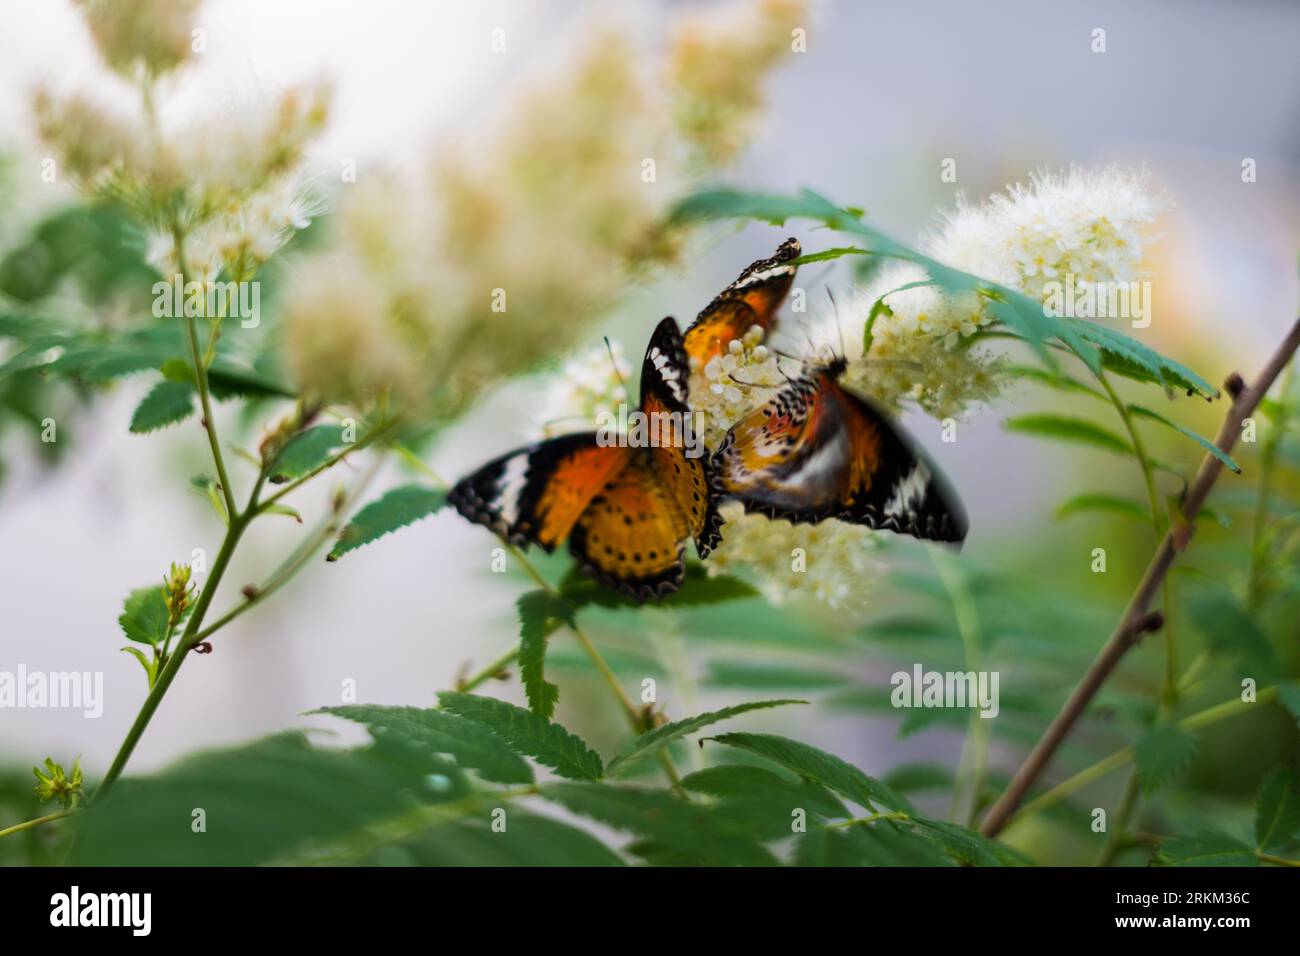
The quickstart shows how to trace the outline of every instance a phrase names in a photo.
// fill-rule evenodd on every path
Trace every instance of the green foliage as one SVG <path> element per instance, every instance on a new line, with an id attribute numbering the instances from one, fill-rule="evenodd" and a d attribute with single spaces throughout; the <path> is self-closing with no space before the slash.
<path id="1" fill-rule="evenodd" d="M 1241 474 L 1241 468 L 1232 457 L 1224 452 L 1216 445 L 1207 438 L 1153 410 L 1141 405 L 1129 405 L 1128 409 L 1130 413 L 1138 417 L 1156 421 L 1181 434 L 1191 439 L 1216 458 L 1224 465 L 1235 473 Z"/>
<path id="2" fill-rule="evenodd" d="M 1068 499 L 1057 508 L 1055 515 L 1058 520 L 1077 514 L 1093 512 L 1107 512 L 1135 518 L 1149 524 L 1152 518 L 1149 508 L 1138 502 L 1120 495 L 1097 492 L 1076 495 Z"/>
<path id="3" fill-rule="evenodd" d="M 1173 866 L 1221 867 L 1256 866 L 1260 864 L 1253 849 L 1231 835 L 1216 831 L 1203 831 L 1198 833 L 1169 840 L 1161 845 L 1155 862 Z"/>
<path id="4" fill-rule="evenodd" d="M 130 431 L 139 434 L 151 432 L 183 420 L 194 413 L 194 389 L 187 383 L 163 380 L 155 385 L 135 409 L 130 425 Z"/>
<path id="5" fill-rule="evenodd" d="M 124 610 L 117 620 L 126 638 L 145 644 L 158 645 L 164 642 L 169 632 L 169 610 L 165 594 L 160 586 L 155 585 L 133 590 L 124 603 Z"/>
<path id="6" fill-rule="evenodd" d="M 1258 849 L 1266 852 L 1282 848 L 1300 839 L 1300 779 L 1294 771 L 1284 768 L 1277 768 L 1265 780 L 1260 790 L 1256 810 L 1254 831 Z"/>
<path id="7" fill-rule="evenodd" d="M 437 699 L 443 709 L 485 726 L 516 751 L 532 757 L 561 776 L 573 779 L 596 779 L 603 774 L 603 761 L 584 741 L 561 726 L 524 709 L 497 699 L 453 692 L 440 692 Z"/>
<path id="8" fill-rule="evenodd" d="M 407 485 L 390 490 L 380 498 L 361 508 L 339 535 L 337 541 L 327 556 L 327 561 L 335 561 L 342 556 L 399 529 L 436 513 L 445 503 L 446 491 L 418 485 Z"/>
<path id="9" fill-rule="evenodd" d="M 550 591 L 538 590 L 521 595 L 517 603 L 520 625 L 520 639 L 519 666 L 526 695 L 533 713 L 545 719 L 552 719 L 559 694 L 559 687 L 545 679 L 544 662 L 551 621 L 559 621 L 574 625 L 573 607 L 562 596 Z"/>
<path id="10" fill-rule="evenodd" d="M 476 771 L 483 779 L 500 783 L 525 784 L 533 782 L 533 772 L 525 760 L 517 754 L 496 734 L 485 725 L 449 712 L 421 708 L 369 705 L 347 705 L 322 708 L 311 713 L 329 714 L 362 724 L 388 748 L 408 749 L 417 754 L 448 754 L 463 768 Z"/>
<path id="11" fill-rule="evenodd" d="M 1166 723 L 1157 725 L 1141 736 L 1135 744 L 1136 765 L 1143 792 L 1149 794 L 1155 792 L 1183 770 L 1196 756 L 1198 749 L 1197 737 L 1175 725 Z"/>
<path id="12" fill-rule="evenodd" d="M 303 476 L 326 461 L 332 452 L 343 443 L 343 427 L 335 424 L 325 424 L 309 428 L 292 438 L 284 447 L 276 458 L 270 477 L 271 483 L 280 483 Z"/>
<path id="13" fill-rule="evenodd" d="M 1133 449 L 1127 440 L 1102 426 L 1076 417 L 1052 414 L 1026 414 L 1007 419 L 1004 426 L 1011 431 L 1057 440 L 1082 444 L 1128 456 L 1133 455 Z"/>
<path id="14" fill-rule="evenodd" d="M 744 733 L 727 733 L 711 739 L 728 746 L 747 751 L 772 761 L 867 808 L 874 809 L 878 806 L 898 811 L 911 811 L 908 802 L 883 783 L 868 776 L 857 768 L 837 757 L 804 743 L 776 735 Z"/>
<path id="15" fill-rule="evenodd" d="M 454 801 L 469 793 L 466 778 L 454 763 L 430 753 L 418 758 L 409 746 L 387 748 L 381 737 L 370 747 L 344 751 L 313 748 L 301 733 L 285 733 L 238 748 L 196 755 L 155 776 L 126 780 L 81 813 L 71 861 L 75 865 L 241 866 L 269 862 L 300 849 L 309 841 L 339 840 L 360 835 L 365 826 L 407 814 L 427 805 Z"/>
<path id="16" fill-rule="evenodd" d="M 702 714 L 689 718 L 669 723 L 633 739 L 611 760 L 605 770 L 607 776 L 616 776 L 632 767 L 639 761 L 663 748 L 673 741 L 707 726 L 746 712 L 791 704 L 803 704 L 807 701 L 787 699 L 745 703 Z"/>

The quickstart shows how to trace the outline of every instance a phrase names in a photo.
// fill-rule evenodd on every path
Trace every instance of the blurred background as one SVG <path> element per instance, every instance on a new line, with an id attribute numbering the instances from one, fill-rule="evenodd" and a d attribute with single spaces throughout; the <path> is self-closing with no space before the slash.
<path id="1" fill-rule="evenodd" d="M 1152 186 L 1172 199 L 1150 266 L 1158 281 L 1154 323 L 1144 339 L 1219 384 L 1230 371 L 1252 372 L 1296 316 L 1300 207 L 1300 5 L 1287 2 L 953 2 L 816 3 L 809 19 L 807 53 L 790 56 L 766 86 L 766 117 L 728 182 L 782 193 L 809 185 L 839 202 L 864 207 L 873 226 L 913 243 L 961 193 L 976 200 L 1042 168 L 1115 163 L 1149 169 Z M 204 470 L 208 449 L 194 422 L 151 436 L 128 435 L 126 426 L 147 385 L 126 377 L 103 399 L 62 416 L 56 452 L 11 417 L 0 435 L 0 669 L 103 671 L 106 707 L 97 721 L 73 711 L 0 710 L 0 759 L 23 767 L 48 754 L 80 755 L 89 774 L 100 775 L 135 714 L 143 692 L 139 666 L 122 653 L 115 623 L 124 594 L 204 547 L 210 562 L 219 538 L 210 510 L 178 477 Z M 525 585 L 489 574 L 493 537 L 446 512 L 333 565 L 312 566 L 277 599 L 237 621 L 181 677 L 134 756 L 133 771 L 149 770 L 187 752 L 305 723 L 302 712 L 338 701 L 344 681 L 355 681 L 359 701 L 426 705 L 470 663 L 477 668 L 500 655 L 516 639 L 514 601 Z M 673 18 L 709 3 L 638 3 L 615 15 L 600 3 L 211 0 L 201 12 L 208 43 L 172 107 L 226 102 L 233 82 L 251 95 L 324 74 L 335 82 L 335 109 L 313 158 L 325 170 L 355 158 L 359 177 L 482 133 L 540 77 L 562 68 L 575 43 L 611 18 L 628 21 L 647 47 L 663 43 Z M 964 556 L 977 565 L 1036 566 L 1046 594 L 1075 591 L 1097 610 L 1095 649 L 1151 548 L 1150 531 L 1088 518 L 1055 523 L 1051 511 L 1089 476 L 1137 488 L 1129 464 L 1036 444 L 1001 428 L 1008 413 L 1044 402 L 1024 389 L 962 422 L 959 442 L 941 446 L 933 420 L 907 420 L 962 490 L 973 528 Z M 0 0 L 0 248 L 7 252 L 75 197 L 63 186 L 43 184 L 27 98 L 35 82 L 73 87 L 94 81 L 96 54 L 83 23 L 68 0 Z M 606 325 L 630 345 L 662 314 L 689 319 L 749 261 L 767 255 L 786 234 L 799 235 L 807 252 L 832 244 L 801 225 L 787 230 L 754 225 L 694 246 L 683 268 L 630 296 Z M 921 758 L 956 764 L 961 728 L 942 727 L 898 741 L 896 717 L 850 708 L 814 708 L 750 720 L 818 744 L 875 773 Z M 442 436 L 426 458 L 449 478 L 519 443 L 531 429 L 530 383 L 505 387 Z M 559 716 L 607 748 L 624 733 L 600 691 L 577 671 L 565 681 Z M 248 537 L 223 593 L 265 576 L 297 537 L 288 519 L 281 529 L 262 521 Z M 669 715 L 729 699 L 727 688 L 688 663 L 691 680 L 662 679 L 659 700 Z M 745 636 L 733 621 L 649 616 L 637 626 L 674 634 L 678 644 Z M 845 289 L 852 277 L 814 263 L 800 277 L 814 302 L 823 284 Z M 1181 419 L 1213 435 L 1222 410 L 1185 399 Z M 1114 550 L 1106 583 L 1089 580 L 1086 554 L 1099 543 Z M 853 667 L 883 683 L 893 665 L 855 652 Z M 331 492 L 326 486 L 307 489 L 300 510 L 320 511 Z M 489 49 L 495 27 L 509 36 L 505 55 Z M 941 163 L 956 160 L 957 183 L 941 182 Z M 597 635 L 625 628 L 612 618 L 592 624 Z M 222 408 L 222 427 L 237 434 L 236 410 Z M 1091 51 L 1093 29 L 1106 30 L 1106 52 Z M 835 632 L 792 614 L 792 628 Z M 1256 182 L 1241 181 L 1245 158 L 1256 163 Z M 380 482 L 403 479 L 393 462 Z M 515 683 L 492 691 L 520 697 Z"/>

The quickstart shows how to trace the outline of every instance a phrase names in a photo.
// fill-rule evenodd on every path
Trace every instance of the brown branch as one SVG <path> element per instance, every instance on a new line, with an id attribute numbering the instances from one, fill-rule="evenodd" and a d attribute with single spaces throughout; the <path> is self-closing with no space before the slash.
<path id="1" fill-rule="evenodd" d="M 1187 547 L 1196 519 L 1223 467 L 1218 458 L 1208 452 L 1181 505 L 1183 523 L 1175 522 L 1156 551 L 1117 626 L 1079 684 L 1043 734 L 983 822 L 980 832 L 993 837 L 1005 827 L 1028 790 L 1036 782 L 1069 732 L 1125 654 L 1147 632 L 1159 628 L 1163 622 L 1157 612 L 1148 613 L 1149 606 L 1179 553 Z M 1300 321 L 1296 322 L 1251 386 L 1247 388 L 1240 375 L 1234 373 L 1224 385 L 1233 401 L 1215 443 L 1225 454 L 1230 453 L 1240 433 L 1243 421 L 1253 413 L 1300 345 Z"/>

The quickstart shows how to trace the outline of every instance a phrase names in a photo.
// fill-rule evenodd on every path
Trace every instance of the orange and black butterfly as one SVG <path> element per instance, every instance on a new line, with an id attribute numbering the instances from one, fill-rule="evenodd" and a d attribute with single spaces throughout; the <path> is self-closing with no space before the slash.
<path id="1" fill-rule="evenodd" d="M 847 365 L 841 357 L 812 367 L 780 389 L 770 401 L 731 427 L 714 454 L 711 467 L 715 489 L 721 497 L 740 500 L 748 511 L 794 522 L 815 522 L 831 518 L 931 540 L 961 543 L 969 527 L 960 501 L 944 477 L 905 434 L 869 402 L 849 392 L 838 380 Z"/>
<path id="2" fill-rule="evenodd" d="M 685 348 L 688 355 L 702 364 L 726 352 L 732 340 L 741 339 L 752 326 L 757 325 L 767 333 L 775 323 L 776 312 L 791 287 L 797 268 L 792 262 L 801 255 L 800 243 L 791 237 L 780 245 L 772 257 L 754 262 L 701 312 L 685 333 Z"/>
<path id="3" fill-rule="evenodd" d="M 587 574 L 641 603 L 676 591 L 684 579 L 684 542 L 692 537 L 702 558 L 719 543 L 721 519 L 714 506 L 707 455 L 691 457 L 690 414 L 687 402 L 688 361 L 676 320 L 667 317 L 658 325 L 647 347 L 641 372 L 640 409 L 646 420 L 673 424 L 667 442 L 661 427 L 656 443 L 611 441 L 597 432 L 563 435 L 505 454 L 456 483 L 447 500 L 466 518 L 486 526 L 517 545 L 537 545 L 550 552 L 567 537 L 572 554 Z"/>

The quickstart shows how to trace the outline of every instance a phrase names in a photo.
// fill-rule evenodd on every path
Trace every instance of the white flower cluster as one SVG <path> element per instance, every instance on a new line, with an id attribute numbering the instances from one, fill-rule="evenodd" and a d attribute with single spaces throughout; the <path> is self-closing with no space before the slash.
<path id="1" fill-rule="evenodd" d="M 884 569 L 878 554 L 880 542 L 872 530 L 832 519 L 813 524 L 797 524 L 746 513 L 740 504 L 733 502 L 722 505 L 721 512 L 725 520 L 721 543 L 706 562 L 710 574 L 732 574 L 752 580 L 773 604 L 782 604 L 796 597 L 814 600 L 836 610 L 853 611 L 863 608 L 870 595 L 870 582 L 880 577 Z"/>
<path id="2" fill-rule="evenodd" d="M 620 343 L 611 339 L 608 349 L 602 346 L 586 350 L 565 363 L 561 371 L 553 377 L 535 416 L 535 433 L 540 439 L 596 427 L 598 418 L 603 414 L 616 414 L 620 405 L 625 405 L 629 399 L 626 383 L 631 370 Z"/>
<path id="3" fill-rule="evenodd" d="M 976 207 L 962 203 L 921 246 L 924 252 L 945 264 L 1021 292 L 1040 302 L 1049 297 L 1051 281 L 1081 290 L 1091 283 L 1134 280 L 1141 277 L 1146 238 L 1143 230 L 1168 203 L 1147 193 L 1145 177 L 1111 167 L 1091 172 L 1073 168 L 1059 175 L 1037 174 L 1028 186 L 1016 185 Z M 858 323 L 864 322 L 880 299 L 887 308 L 873 322 L 870 353 L 861 354 L 862 324 L 849 335 L 855 346 L 847 381 L 892 408 L 909 401 L 938 418 L 955 417 L 996 396 L 1000 386 L 997 360 L 971 347 L 970 336 L 993 320 L 982 298 L 972 293 L 952 294 L 932 284 L 902 287 L 928 280 L 921 268 L 910 263 L 891 266 L 857 296 L 850 312 Z"/>
<path id="4" fill-rule="evenodd" d="M 707 447 L 715 448 L 731 426 L 770 398 L 775 390 L 789 381 L 778 365 L 779 360 L 762 342 L 764 334 L 760 326 L 754 326 L 739 340 L 733 340 L 724 354 L 716 356 L 703 366 L 692 365 L 689 384 L 691 408 L 704 416 L 704 439 Z"/>

